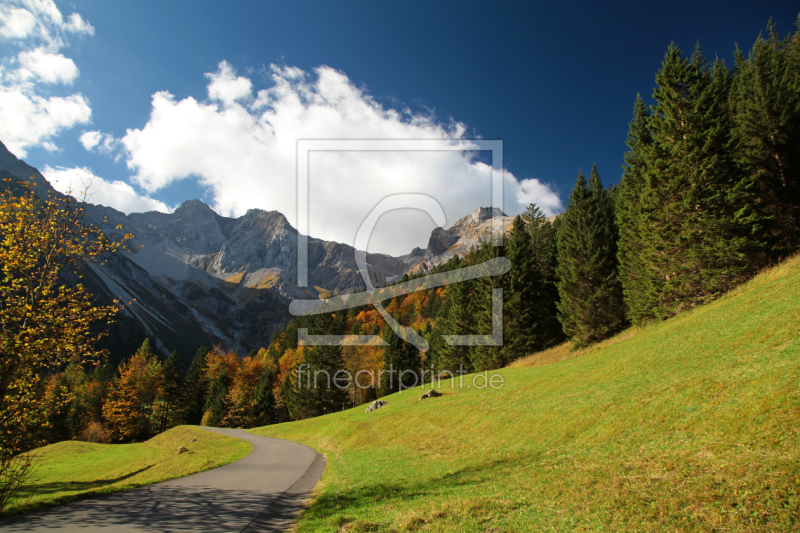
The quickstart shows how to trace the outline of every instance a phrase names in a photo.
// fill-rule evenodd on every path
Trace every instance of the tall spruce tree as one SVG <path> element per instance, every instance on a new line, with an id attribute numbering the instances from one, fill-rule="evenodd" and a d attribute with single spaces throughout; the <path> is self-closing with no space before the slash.
<path id="1" fill-rule="evenodd" d="M 493 334 L 494 316 L 493 294 L 495 289 L 502 289 L 504 306 L 510 294 L 508 290 L 508 274 L 501 276 L 486 276 L 475 279 L 472 283 L 473 288 L 470 301 L 470 309 L 472 313 L 473 329 L 462 334 L 481 335 L 489 335 Z M 471 371 L 483 371 L 502 367 L 508 362 L 509 352 L 500 345 L 495 346 L 477 344 L 466 347 L 470 363 L 468 367 Z M 502 257 L 505 253 L 505 247 L 495 247 L 491 241 L 486 241 L 478 248 L 471 251 L 465 259 L 468 263 L 479 266 L 496 257 Z M 505 316 L 503 316 L 504 334 L 506 330 Z"/>
<path id="2" fill-rule="evenodd" d="M 384 350 L 384 371 L 380 387 L 380 392 L 382 396 L 421 384 L 421 362 L 420 351 L 412 344 L 404 341 L 394 333 L 390 327 L 386 325 L 380 336 L 389 344 Z"/>
<path id="3" fill-rule="evenodd" d="M 737 162 L 749 183 L 756 189 L 757 200 L 756 207 L 770 258 L 784 256 L 800 249 L 800 45 L 796 34 L 780 39 L 771 20 L 768 26 L 768 38 L 758 37 L 747 59 L 737 50 L 737 70 L 732 89 L 731 104 Z M 800 15 L 797 24 L 800 30 Z"/>
<path id="4" fill-rule="evenodd" d="M 183 423 L 193 425 L 199 425 L 202 420 L 205 408 L 207 394 L 209 385 L 206 381 L 205 376 L 206 357 L 208 353 L 208 349 L 202 346 L 195 355 L 184 379 L 181 393 L 180 404 L 181 415 Z"/>
<path id="5" fill-rule="evenodd" d="M 564 335 L 561 325 L 557 317 L 557 304 L 559 297 L 556 281 L 557 249 L 557 243 L 556 234 L 560 219 L 556 217 L 552 223 L 536 204 L 529 204 L 522 216 L 530 236 L 531 247 L 534 263 L 539 269 L 541 282 L 536 285 L 537 292 L 528 295 L 533 311 L 533 321 L 536 325 L 536 345 L 532 348 L 536 351 L 545 349 L 563 341 Z"/>
<path id="6" fill-rule="evenodd" d="M 474 281 L 462 281 L 448 286 L 447 293 L 447 315 L 444 321 L 443 335 L 467 335 L 475 333 L 476 324 L 475 317 L 472 307 L 472 299 L 475 288 Z M 438 366 L 436 370 L 442 371 L 447 370 L 454 372 L 461 371 L 471 371 L 472 367 L 470 355 L 471 346 L 452 346 L 445 343 L 441 348 L 438 357 Z"/>
<path id="7" fill-rule="evenodd" d="M 267 425 L 275 422 L 275 405 L 274 390 L 276 375 L 272 368 L 266 367 L 262 373 L 257 384 L 254 392 L 255 404 L 255 416 L 259 424 Z"/>
<path id="8" fill-rule="evenodd" d="M 663 319 L 710 300 L 744 280 L 753 270 L 753 258 L 758 254 L 758 240 L 753 238 L 756 221 L 752 208 L 754 201 L 751 187 L 743 180 L 732 160 L 730 138 L 731 129 L 728 99 L 731 74 L 720 60 L 710 69 L 698 46 L 688 61 L 676 46 L 670 45 L 656 79 L 657 85 L 653 94 L 656 103 L 646 124 L 653 141 L 640 149 L 643 158 L 641 190 L 632 222 L 621 217 L 623 241 L 634 230 L 638 238 L 641 273 L 625 262 L 624 275 L 631 317 L 638 322 L 649 319 Z M 624 242 L 621 253 L 624 262 L 629 259 L 629 243 Z M 629 206 L 626 190 L 621 201 L 626 210 Z"/>
<path id="9" fill-rule="evenodd" d="M 231 382 L 231 378 L 224 369 L 212 383 L 205 406 L 205 411 L 202 422 L 204 426 L 219 427 L 226 414 L 226 399 Z"/>
<path id="10" fill-rule="evenodd" d="M 336 376 L 337 372 L 345 370 L 341 345 L 333 346 L 306 346 L 303 351 L 305 367 L 302 375 L 298 374 L 296 399 L 298 415 L 302 417 L 316 416 L 341 410 L 347 401 L 348 394 L 347 389 L 337 385 Z M 323 334 L 340 334 L 347 313 L 340 312 L 332 314 L 328 313 L 313 316 L 309 318 L 310 328 Z"/>
<path id="11" fill-rule="evenodd" d="M 160 422 L 159 420 L 160 431 L 162 432 L 178 424 L 180 417 L 178 406 L 182 390 L 181 389 L 182 378 L 179 363 L 179 354 L 174 350 L 164 363 L 162 369 L 159 414 Z"/>
<path id="12" fill-rule="evenodd" d="M 650 310 L 653 306 L 650 297 L 651 291 L 647 288 L 650 280 L 645 262 L 640 252 L 644 233 L 644 222 L 642 197 L 646 184 L 646 149 L 653 143 L 647 124 L 650 113 L 641 95 L 637 94 L 626 143 L 630 150 L 624 154 L 623 174 L 619 184 L 616 205 L 617 225 L 619 229 L 618 252 L 620 279 L 623 289 L 628 319 L 639 322 L 651 316 Z"/>
<path id="13" fill-rule="evenodd" d="M 534 252 L 529 231 L 522 217 L 516 216 L 505 243 L 505 254 L 511 264 L 510 272 L 505 275 L 504 292 L 504 309 L 503 324 L 504 334 L 502 360 L 494 361 L 492 368 L 498 368 L 518 358 L 534 352 L 542 345 L 540 327 L 537 321 L 540 315 L 538 311 L 543 302 L 540 300 L 544 282 L 541 270 Z"/>
<path id="14" fill-rule="evenodd" d="M 618 280 L 614 210 L 610 193 L 603 188 L 597 169 L 593 166 L 589 184 L 583 174 L 579 172 L 560 226 L 558 236 L 558 287 L 560 296 L 559 315 L 565 334 L 579 346 L 599 341 L 619 331 L 625 324 L 621 287 Z"/>

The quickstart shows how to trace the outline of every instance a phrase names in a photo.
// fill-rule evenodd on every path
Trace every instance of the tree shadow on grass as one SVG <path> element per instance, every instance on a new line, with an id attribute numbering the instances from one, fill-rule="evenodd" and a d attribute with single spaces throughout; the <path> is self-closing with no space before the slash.
<path id="1" fill-rule="evenodd" d="M 148 466 L 113 479 L 109 479 L 89 481 L 70 481 L 46 483 L 39 483 L 33 482 L 23 485 L 17 495 L 17 499 L 23 500 L 29 498 L 61 492 L 83 492 L 90 491 L 114 484 L 134 476 L 150 469 L 153 465 Z"/>
<path id="2" fill-rule="evenodd" d="M 478 465 L 466 467 L 445 474 L 440 477 L 432 477 L 424 470 L 420 472 L 420 480 L 415 482 L 411 480 L 405 483 L 376 483 L 358 487 L 350 487 L 346 490 L 320 494 L 304 515 L 308 519 L 325 521 L 338 515 L 357 513 L 358 509 L 370 507 L 376 504 L 389 504 L 394 501 L 410 502 L 431 499 L 436 495 L 455 490 L 460 487 L 481 485 L 497 474 L 491 470 L 510 466 L 520 458 L 495 459 Z"/>

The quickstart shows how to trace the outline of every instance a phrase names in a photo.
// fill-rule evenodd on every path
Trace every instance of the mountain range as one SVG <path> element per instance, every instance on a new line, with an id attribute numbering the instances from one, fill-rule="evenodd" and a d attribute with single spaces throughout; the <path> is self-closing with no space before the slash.
<path id="1" fill-rule="evenodd" d="M 134 302 L 127 306 L 105 341 L 115 361 L 127 356 L 148 336 L 163 354 L 177 349 L 186 364 L 199 347 L 218 344 L 245 352 L 269 345 L 272 334 L 289 322 L 288 304 L 294 299 L 322 298 L 362 290 L 364 285 L 355 262 L 355 249 L 346 244 L 308 237 L 308 287 L 297 287 L 297 231 L 280 212 L 252 209 L 238 218 L 223 217 L 197 199 L 184 202 L 172 213 L 151 212 L 125 214 L 107 206 L 87 204 L 85 209 L 91 221 L 110 233 L 118 226 L 135 237 L 128 244 L 129 252 L 116 253 L 105 264 L 89 263 L 84 282 L 102 303 L 115 299 Z M 461 256 L 491 236 L 492 217 L 503 217 L 504 229 L 510 229 L 512 218 L 495 209 L 480 207 L 448 228 L 437 228 L 432 231 L 426 250 L 416 248 L 400 258 L 378 253 L 366 255 L 372 283 L 377 286 L 397 280 L 407 272 L 424 274 L 455 255 Z M 34 181 L 41 192 L 57 194 L 38 170 L 15 157 L 0 142 L 0 177 Z"/>

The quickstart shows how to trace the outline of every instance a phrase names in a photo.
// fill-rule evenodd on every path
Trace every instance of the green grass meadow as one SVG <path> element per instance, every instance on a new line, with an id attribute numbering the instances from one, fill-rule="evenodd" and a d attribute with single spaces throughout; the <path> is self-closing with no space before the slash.
<path id="1" fill-rule="evenodd" d="M 387 397 L 389 405 L 373 413 L 364 413 L 365 406 L 323 417 L 250 430 L 258 434 L 289 439 L 308 444 L 327 456 L 328 464 L 314 502 L 301 518 L 297 531 L 431 531 L 466 532 L 575 531 L 794 531 L 800 530 L 800 257 L 770 270 L 713 303 L 650 327 L 630 330 L 598 346 L 576 352 L 562 346 L 495 372 L 506 380 L 501 390 L 467 388 L 472 376 L 464 376 L 464 388 L 451 388 L 452 382 L 441 382 L 442 397 L 419 401 L 420 388 Z"/>
<path id="2" fill-rule="evenodd" d="M 126 444 L 99 444 L 76 441 L 64 441 L 35 450 L 36 468 L 15 499 L 11 501 L 3 514 L 13 514 L 32 510 L 43 506 L 63 503 L 84 497 L 116 492 L 171 479 L 206 470 L 227 464 L 247 455 L 252 449 L 252 445 L 246 441 L 209 432 L 193 426 L 178 426 L 142 443 Z M 180 445 L 188 448 L 190 453 L 176 454 Z"/>

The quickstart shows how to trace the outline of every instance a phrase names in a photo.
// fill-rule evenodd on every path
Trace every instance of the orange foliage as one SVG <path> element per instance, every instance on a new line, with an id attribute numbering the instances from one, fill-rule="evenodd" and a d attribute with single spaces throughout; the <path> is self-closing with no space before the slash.
<path id="1" fill-rule="evenodd" d="M 155 354 L 150 350 L 147 341 L 130 359 L 122 363 L 119 368 L 120 377 L 113 384 L 107 400 L 103 408 L 103 416 L 108 421 L 115 438 L 122 440 L 144 438 L 151 434 L 153 423 L 152 416 L 154 404 L 159 394 L 162 365 Z"/>
<path id="2" fill-rule="evenodd" d="M 224 370 L 234 382 L 241 367 L 242 362 L 238 354 L 235 351 L 227 352 L 219 345 L 209 351 L 206 357 L 206 365 L 204 371 L 205 377 L 209 383 L 213 383 Z"/>

